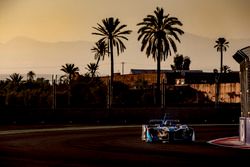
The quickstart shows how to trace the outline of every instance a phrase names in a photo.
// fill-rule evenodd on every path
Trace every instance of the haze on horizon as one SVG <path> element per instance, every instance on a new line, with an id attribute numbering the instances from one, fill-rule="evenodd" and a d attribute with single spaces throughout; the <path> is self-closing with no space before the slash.
<path id="1" fill-rule="evenodd" d="M 103 19 L 107 17 L 115 17 L 119 18 L 122 24 L 126 24 L 133 32 L 131 36 L 136 37 L 138 28 L 136 24 L 141 22 L 144 17 L 149 14 L 153 14 L 153 12 L 157 6 L 164 8 L 166 14 L 177 17 L 183 24 L 182 28 L 186 33 L 190 33 L 198 36 L 205 37 L 213 41 L 220 37 L 224 37 L 227 39 L 250 39 L 250 33 L 249 29 L 250 25 L 250 13 L 248 10 L 250 4 L 249 0 L 184 0 L 128 0 L 124 1 L 118 0 L 55 0 L 27 0 L 23 1 L 17 0 L 0 0 L 0 43 L 5 43 L 17 37 L 21 36 L 31 38 L 40 41 L 50 42 L 67 41 L 86 41 L 94 43 L 99 38 L 91 34 L 94 31 L 92 27 L 96 26 Z M 138 61 L 154 63 L 153 59 L 147 58 L 144 53 L 140 53 L 133 61 L 138 62 Z M 235 63 L 231 55 L 225 55 L 225 61 L 231 62 Z M 202 68 L 202 66 L 193 66 L 200 63 L 191 62 L 191 69 Z M 9 67 L 19 66 L 18 62 L 10 61 Z M 183 56 L 189 56 L 193 60 L 192 56 L 202 56 L 198 52 L 197 55 L 187 55 L 182 51 Z M 128 47 L 123 54 L 118 57 L 127 56 L 126 53 L 132 47 Z M 177 43 L 177 47 L 184 51 L 182 43 Z M 214 50 L 211 54 L 217 57 L 219 61 L 218 53 Z M 130 38 L 128 35 L 129 41 L 125 41 L 125 45 L 129 46 Z M 219 66 L 219 62 L 213 62 L 215 67 Z M 1 69 L 0 63 L 0 73 L 4 73 L 5 68 Z M 229 49 L 238 49 L 233 46 L 229 45 Z M 74 62 L 74 57 L 71 62 L 79 66 L 78 62 Z M 93 55 L 83 55 L 88 56 L 94 61 Z M 168 59 L 169 64 L 172 63 L 172 57 L 171 60 Z M 205 63 L 203 69 L 207 69 Z M 33 62 L 35 67 L 37 62 Z M 32 70 L 36 72 L 36 69 L 29 69 Z M 91 62 L 82 62 L 86 64 Z M 168 65 L 165 67 L 171 69 Z M 210 45 L 213 47 L 214 43 Z M 138 46 L 140 47 L 139 41 Z"/>

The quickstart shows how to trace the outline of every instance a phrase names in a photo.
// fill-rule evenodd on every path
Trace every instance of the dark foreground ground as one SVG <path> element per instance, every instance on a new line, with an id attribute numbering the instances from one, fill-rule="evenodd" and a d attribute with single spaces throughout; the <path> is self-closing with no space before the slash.
<path id="1" fill-rule="evenodd" d="M 3 167 L 59 167 L 74 166 L 78 167 L 87 166 L 93 167 L 102 166 L 113 166 L 117 167 L 122 166 L 172 166 L 209 167 L 222 165 L 223 166 L 237 166 L 249 163 L 250 150 L 246 150 L 216 146 L 208 144 L 207 141 L 218 138 L 238 135 L 238 125 L 202 126 L 193 126 L 196 132 L 196 141 L 192 143 L 158 143 L 152 144 L 141 142 L 141 126 L 107 127 L 100 127 L 100 126 L 82 129 L 75 125 L 67 126 L 73 129 L 38 132 L 7 134 L 0 134 L 0 166 Z M 6 127 L 0 127 L 0 132 L 6 131 Z M 35 128 L 48 128 L 48 126 L 39 126 Z M 7 128 L 15 129 L 17 128 L 12 126 Z M 16 127 L 23 130 L 26 127 Z M 56 125 L 61 128 L 65 127 Z M 79 129 L 74 129 L 75 126 Z"/>

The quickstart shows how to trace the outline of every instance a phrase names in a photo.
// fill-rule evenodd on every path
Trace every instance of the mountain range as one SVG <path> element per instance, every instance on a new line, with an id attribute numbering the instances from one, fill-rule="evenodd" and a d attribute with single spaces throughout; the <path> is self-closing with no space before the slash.
<path id="1" fill-rule="evenodd" d="M 26 37 L 17 37 L 5 43 L 0 43 L 0 53 L 1 57 L 0 66 L 0 74 L 10 74 L 15 72 L 18 73 L 25 74 L 29 71 L 33 71 L 37 74 L 61 74 L 61 66 L 67 63 L 72 63 L 79 67 L 81 75 L 86 72 L 87 64 L 97 62 L 94 58 L 94 53 L 91 52 L 91 48 L 94 46 L 94 42 L 88 41 L 70 41 L 50 42 L 40 41 Z M 220 54 L 214 47 L 216 39 L 207 38 L 188 33 L 185 33 L 181 38 L 181 43 L 176 42 L 178 51 L 179 54 L 190 57 L 191 61 L 190 69 L 196 70 L 211 71 L 216 68 L 219 69 L 220 63 Z M 140 51 L 141 44 L 137 39 L 137 34 L 132 33 L 128 41 L 124 42 L 127 48 L 124 53 L 122 53 L 118 56 L 115 55 L 115 72 L 126 73 L 130 73 L 130 69 L 156 69 L 156 63 L 150 56 L 148 59 L 145 53 Z M 250 39 L 227 39 L 229 42 L 229 47 L 224 54 L 224 59 L 223 64 L 229 66 L 234 71 L 239 71 L 239 65 L 232 57 L 236 52 L 238 50 L 247 46 L 250 46 Z M 110 75 L 110 66 L 109 59 L 107 56 L 105 60 L 100 62 L 99 75 Z M 161 69 L 171 69 L 169 64 L 173 64 L 174 53 L 166 61 L 161 63 Z"/>

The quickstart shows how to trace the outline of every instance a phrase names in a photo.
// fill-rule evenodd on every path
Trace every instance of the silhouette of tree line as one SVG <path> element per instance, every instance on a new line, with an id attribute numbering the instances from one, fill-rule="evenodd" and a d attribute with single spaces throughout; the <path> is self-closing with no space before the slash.
<path id="1" fill-rule="evenodd" d="M 131 34 L 132 30 L 126 30 L 127 25 L 121 23 L 119 19 L 111 17 L 103 19 L 101 23 L 97 23 L 97 27 L 92 28 L 96 31 L 91 34 L 101 37 L 91 50 L 94 54 L 94 58 L 98 61 L 94 63 L 89 63 L 86 68 L 88 73 L 79 76 L 79 68 L 72 64 L 65 63 L 60 70 L 66 73 L 55 83 L 50 83 L 42 77 L 35 80 L 35 73 L 31 71 L 27 73 L 27 80 L 23 82 L 23 76 L 17 73 L 11 74 L 9 79 L 0 82 L 0 104 L 3 106 L 32 106 L 49 107 L 53 101 L 54 94 L 52 92 L 56 90 L 57 102 L 57 106 L 89 106 L 93 105 L 106 106 L 108 103 L 108 108 L 115 104 L 124 105 L 155 105 L 154 100 L 156 98 L 156 106 L 161 106 L 161 82 L 160 78 L 161 68 L 161 62 L 166 60 L 173 52 L 177 55 L 174 58 L 174 64 L 171 65 L 172 70 L 178 71 L 181 70 L 189 70 L 191 62 L 190 58 L 177 53 L 177 47 L 176 42 L 181 42 L 179 36 L 184 34 L 184 31 L 180 28 L 183 24 L 179 19 L 164 13 L 164 9 L 157 7 L 153 15 L 148 15 L 136 26 L 139 26 L 138 32 L 138 39 L 141 43 L 141 52 L 145 51 L 147 57 L 151 57 L 156 61 L 157 73 L 157 79 L 156 88 L 148 88 L 146 83 L 142 81 L 136 81 L 141 89 L 133 90 L 123 83 L 114 81 L 114 54 L 118 56 L 127 49 L 123 40 L 128 40 L 127 35 Z M 109 84 L 103 82 L 98 75 L 98 71 L 100 60 L 104 60 L 107 55 L 110 59 L 111 67 L 110 80 Z M 223 68 L 223 53 L 229 45 L 225 38 L 220 37 L 216 42 L 215 48 L 221 53 L 221 63 L 220 72 L 222 72 Z M 183 102 L 190 98 L 190 96 L 195 90 L 190 89 L 185 91 L 181 90 L 182 94 L 170 91 L 171 95 L 176 93 L 176 102 Z M 166 98 L 171 102 L 175 102 L 174 98 Z M 217 96 L 219 98 L 219 87 L 218 85 Z M 228 65 L 224 67 L 229 69 Z M 187 96 L 185 92 L 189 92 Z M 219 77 L 217 83 L 219 84 Z"/>

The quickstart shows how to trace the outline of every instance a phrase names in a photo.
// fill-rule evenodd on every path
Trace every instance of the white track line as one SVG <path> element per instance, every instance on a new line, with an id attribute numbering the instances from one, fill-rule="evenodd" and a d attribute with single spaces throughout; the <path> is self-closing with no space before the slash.
<path id="1" fill-rule="evenodd" d="M 141 127 L 137 125 L 128 125 L 126 126 L 92 126 L 76 127 L 70 127 L 56 128 L 52 128 L 36 129 L 29 129 L 13 130 L 8 130 L 0 131 L 0 135 L 4 135 L 17 134 L 32 133 L 43 132 L 62 131 L 69 131 L 86 130 L 103 129 L 111 129 L 122 128 L 126 128 Z"/>

